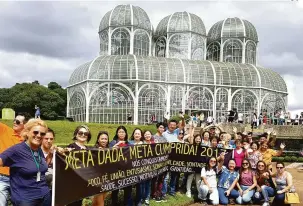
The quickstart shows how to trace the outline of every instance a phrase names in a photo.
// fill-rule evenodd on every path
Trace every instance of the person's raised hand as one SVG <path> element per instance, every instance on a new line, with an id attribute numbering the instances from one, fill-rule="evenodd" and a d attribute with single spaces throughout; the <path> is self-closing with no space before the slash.
<path id="1" fill-rule="evenodd" d="M 283 143 L 281 143 L 280 146 L 280 147 L 282 150 L 287 146 Z"/>

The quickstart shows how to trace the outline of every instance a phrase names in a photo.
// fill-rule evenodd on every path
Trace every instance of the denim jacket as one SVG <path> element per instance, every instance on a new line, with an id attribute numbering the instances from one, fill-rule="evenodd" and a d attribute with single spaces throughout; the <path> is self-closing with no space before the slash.
<path id="1" fill-rule="evenodd" d="M 231 186 L 235 179 L 239 179 L 239 173 L 235 171 L 231 173 L 225 166 L 222 166 L 221 172 L 220 170 L 219 172 L 218 187 L 224 188 L 227 189 Z"/>

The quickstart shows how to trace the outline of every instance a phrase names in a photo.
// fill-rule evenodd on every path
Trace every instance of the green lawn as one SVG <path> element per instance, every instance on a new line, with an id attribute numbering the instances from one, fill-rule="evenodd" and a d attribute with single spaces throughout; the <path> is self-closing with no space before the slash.
<path id="1" fill-rule="evenodd" d="M 49 127 L 55 131 L 56 135 L 56 144 L 63 145 L 72 143 L 73 131 L 74 133 L 75 128 L 84 123 L 65 121 L 46 121 L 46 122 L 48 126 Z M 114 136 L 116 131 L 116 128 L 121 125 L 115 124 L 105 124 L 91 123 L 87 123 L 89 124 L 85 124 L 90 128 L 92 135 L 92 140 L 91 138 L 90 144 L 94 144 L 96 140 L 98 132 L 101 130 L 104 130 L 108 132 L 111 140 Z M 138 127 L 143 130 L 151 130 L 154 134 L 156 131 L 156 126 L 154 125 L 124 125 L 127 129 L 129 137 L 130 137 L 134 129 Z M 1 118 L 0 122 L 1 122 L 10 126 L 11 128 L 12 124 L 12 120 L 2 120 Z"/>
<path id="2" fill-rule="evenodd" d="M 75 128 L 84 123 L 65 121 L 46 121 L 47 125 L 54 130 L 56 134 L 56 138 L 55 140 L 57 145 L 64 145 L 72 143 L 72 136 Z M 86 124 L 90 129 L 92 134 L 92 139 L 89 144 L 94 144 L 96 140 L 96 137 L 99 131 L 102 130 L 108 131 L 111 140 L 115 134 L 116 128 L 120 125 L 116 124 L 105 124 L 90 123 Z M 177 194 L 174 198 L 169 196 L 167 203 L 157 203 L 153 200 L 151 200 L 150 205 L 153 206 L 159 205 L 168 206 L 183 206 L 188 205 L 193 202 L 193 199 L 187 197 L 183 194 Z M 156 125 L 124 125 L 127 129 L 129 137 L 130 137 L 132 133 L 135 128 L 139 128 L 143 130 L 151 130 L 154 134 L 156 131 Z M 87 198 L 83 200 L 83 205 L 87 206 L 91 206 L 91 198 Z M 0 122 L 4 123 L 11 127 L 12 127 L 12 120 L 4 120 L 0 119 Z M 110 194 L 106 201 L 106 205 L 110 205 Z M 121 192 L 118 198 L 122 200 Z"/>

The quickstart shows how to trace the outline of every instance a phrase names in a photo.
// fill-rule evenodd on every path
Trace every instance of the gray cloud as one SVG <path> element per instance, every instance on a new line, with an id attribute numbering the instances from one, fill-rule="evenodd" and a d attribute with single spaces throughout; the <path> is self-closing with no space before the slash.
<path id="1" fill-rule="evenodd" d="M 303 43 L 301 39 L 303 35 L 303 8 L 292 2 L 217 2 L 180 2 L 176 1 L 170 2 L 160 1 L 128 2 L 121 2 L 20 2 L 1 2 L 0 13 L 0 87 L 9 87 L 19 82 L 39 80 L 41 84 L 46 84 L 51 81 L 56 81 L 66 86 L 71 73 L 79 65 L 94 58 L 98 54 L 99 48 L 98 28 L 100 20 L 106 12 L 112 9 L 117 5 L 130 3 L 144 9 L 149 16 L 155 29 L 160 20 L 171 13 L 179 11 L 186 11 L 196 14 L 202 18 L 207 30 L 216 22 L 228 17 L 238 17 L 248 20 L 254 24 L 259 34 L 258 61 L 261 66 L 269 67 L 283 75 L 287 83 L 289 91 L 289 109 L 303 109 L 299 102 L 303 102 L 298 86 L 295 82 L 302 82 L 303 74 Z"/>

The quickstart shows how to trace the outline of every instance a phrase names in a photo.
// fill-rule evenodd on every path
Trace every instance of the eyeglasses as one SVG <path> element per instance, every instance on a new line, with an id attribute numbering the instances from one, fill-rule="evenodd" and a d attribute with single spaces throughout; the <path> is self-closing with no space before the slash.
<path id="1" fill-rule="evenodd" d="M 14 122 L 18 125 L 22 124 L 21 123 L 21 121 L 17 119 L 14 119 L 13 123 Z"/>
<path id="2" fill-rule="evenodd" d="M 249 165 L 249 163 L 242 163 L 242 165 Z"/>
<path id="3" fill-rule="evenodd" d="M 83 132 L 79 131 L 77 134 L 80 136 L 84 136 L 82 135 L 87 136 L 88 136 L 89 133 L 87 132 Z"/>
<path id="4" fill-rule="evenodd" d="M 41 137 L 45 136 L 47 134 L 45 132 L 35 131 L 33 131 L 33 133 L 36 137 L 36 135 L 40 134 Z"/>
<path id="5" fill-rule="evenodd" d="M 276 169 L 283 169 L 285 167 L 276 167 Z"/>

